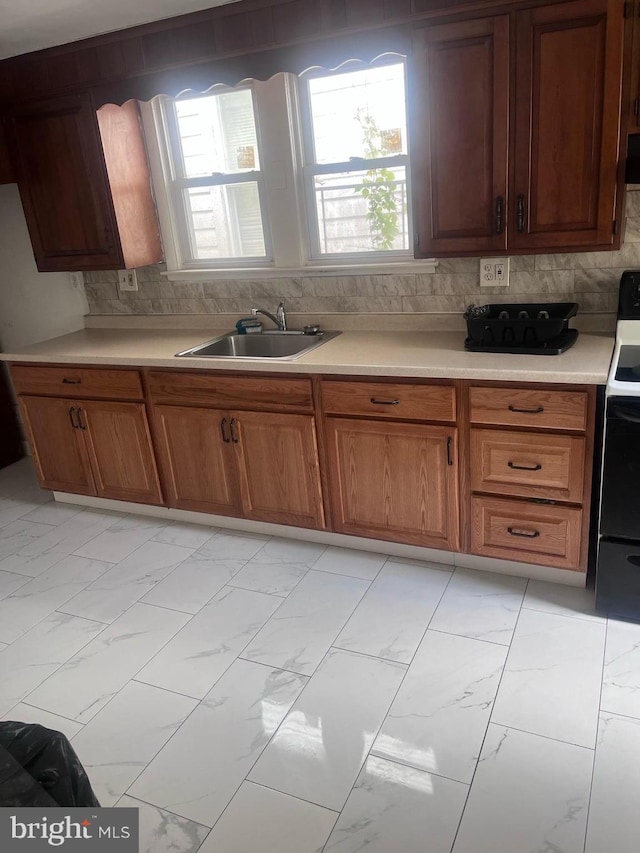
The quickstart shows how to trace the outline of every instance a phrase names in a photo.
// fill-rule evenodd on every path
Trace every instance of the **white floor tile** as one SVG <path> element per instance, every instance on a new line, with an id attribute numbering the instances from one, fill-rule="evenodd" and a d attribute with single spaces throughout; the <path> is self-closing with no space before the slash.
<path id="1" fill-rule="evenodd" d="M 15 555 L 40 538 L 51 532 L 51 526 L 19 519 L 0 528 L 0 569 L 6 571 L 17 571 L 20 564 Z"/>
<path id="2" fill-rule="evenodd" d="M 154 537 L 155 541 L 196 549 L 205 544 L 212 536 L 218 532 L 217 528 L 203 525 L 175 521 L 170 523 Z"/>
<path id="3" fill-rule="evenodd" d="M 59 525 L 34 525 L 47 532 L 26 543 L 12 554 L 0 562 L 0 568 L 36 577 L 58 562 L 60 558 L 71 554 L 115 523 L 123 516 L 119 513 L 86 509 Z M 92 558 L 107 561 L 105 557 L 98 553 Z"/>
<path id="4" fill-rule="evenodd" d="M 0 571 L 0 600 L 10 595 L 16 590 L 30 582 L 30 577 L 28 576 L 2 571 Z"/>
<path id="5" fill-rule="evenodd" d="M 339 810 L 343 807 L 381 724 L 406 671 L 403 665 L 332 649 L 248 776 L 250 780 L 334 810 Z"/>
<path id="6" fill-rule="evenodd" d="M 59 609 L 69 613 L 102 622 L 111 622 L 120 616 L 133 604 L 191 555 L 192 549 L 153 541 L 148 541 L 115 566 L 110 563 L 104 564 L 107 568 L 96 581 L 80 592 Z"/>
<path id="7" fill-rule="evenodd" d="M 508 645 L 511 641 L 527 584 L 526 579 L 491 573 L 484 573 L 457 568 L 452 578 L 430 624 L 432 629 L 477 639 Z"/>
<path id="8" fill-rule="evenodd" d="M 53 613 L 5 649 L 0 654 L 0 713 L 4 714 L 20 701 L 59 668 L 63 664 L 97 636 L 105 628 L 102 624 L 60 613 Z"/>
<path id="9" fill-rule="evenodd" d="M 640 719 L 640 625 L 611 619 L 608 621 L 604 671 L 602 686 L 601 706 L 602 710 Z"/>
<path id="10" fill-rule="evenodd" d="M 332 811 L 249 782 L 244 782 L 211 832 L 199 853 L 249 853 L 256 850 L 262 853 L 319 853 L 328 837 L 338 815 Z"/>
<path id="11" fill-rule="evenodd" d="M 450 572 L 434 568 L 420 567 L 410 564 L 388 562 L 383 568 L 338 637 L 334 645 L 346 649 L 409 664 L 451 577 Z"/>
<path id="12" fill-rule="evenodd" d="M 61 732 L 70 740 L 83 728 L 82 724 L 34 707 L 24 703 L 19 703 L 4 715 L 1 719 L 18 721 L 31 724 L 38 724 L 52 730 Z"/>
<path id="13" fill-rule="evenodd" d="M 522 610 L 492 714 L 492 721 L 498 724 L 591 748 L 595 747 L 604 648 L 605 624 L 529 610 Z"/>
<path id="14" fill-rule="evenodd" d="M 60 503 L 55 501 L 50 501 L 35 508 L 22 517 L 26 520 L 54 525 L 58 525 L 75 516 L 83 510 L 83 507 L 71 504 Z"/>
<path id="15" fill-rule="evenodd" d="M 470 783 L 476 767 L 508 649 L 499 645 L 429 630 L 419 648 L 372 749 L 373 754 L 462 782 Z"/>
<path id="16" fill-rule="evenodd" d="M 29 501 L 9 498 L 0 498 L 0 528 L 5 526 L 14 521 L 18 520 L 37 508 L 38 505 Z"/>
<path id="17" fill-rule="evenodd" d="M 206 694 L 279 606 L 281 599 L 259 593 L 227 587 L 220 591 L 140 672 L 137 676 L 138 680 L 201 699 Z"/>
<path id="18" fill-rule="evenodd" d="M 234 576 L 245 564 L 267 541 L 267 537 L 220 532 L 208 540 L 203 546 L 166 578 L 158 584 L 144 598 L 145 602 L 175 609 L 194 614 L 199 612 Z"/>
<path id="19" fill-rule="evenodd" d="M 218 819 L 304 686 L 306 679 L 301 676 L 241 660 L 235 662 L 127 792 L 133 796 L 207 826 L 212 826 Z"/>
<path id="20" fill-rule="evenodd" d="M 118 520 L 103 532 L 85 543 L 74 552 L 78 555 L 107 561 L 113 563 L 119 563 L 139 547 L 162 531 L 167 525 L 169 521 L 153 518 L 149 518 L 138 516 L 128 515 Z"/>
<path id="21" fill-rule="evenodd" d="M 90 779 L 93 790 L 103 807 L 114 805 L 121 796 L 194 709 L 198 701 L 144 684 L 129 682 L 84 728 L 74 739 L 73 746 Z"/>
<path id="22" fill-rule="evenodd" d="M 497 726 L 490 725 L 455 845 L 452 853 L 583 853 L 593 758 L 592 750 Z"/>
<path id="23" fill-rule="evenodd" d="M 162 810 L 124 794 L 116 804 L 120 807 L 130 807 L 139 809 L 139 853 L 196 853 L 209 832 L 209 828 Z"/>
<path id="24" fill-rule="evenodd" d="M 618 853 L 637 853 L 640 834 L 640 811 L 638 807 L 638 792 L 640 788 L 640 721 L 603 712 L 600 717 L 588 823 L 586 853 L 602 853 L 609 850 Z"/>
<path id="25" fill-rule="evenodd" d="M 325 550 L 325 546 L 299 541 L 276 538 L 272 538 L 234 577 L 231 585 L 270 594 L 288 595 L 310 568 L 314 565 Z"/>
<path id="26" fill-rule="evenodd" d="M 595 612 L 595 595 L 592 589 L 568 586 L 563 584 L 534 580 L 529 581 L 523 604 L 524 608 L 554 613 L 561 615 L 604 622 L 604 618 Z"/>
<path id="27" fill-rule="evenodd" d="M 109 626 L 101 625 L 102 633 L 88 644 L 81 652 L 73 657 L 29 696 L 29 703 L 84 723 L 93 718 L 109 701 L 171 637 L 183 627 L 187 618 L 185 614 L 135 603 L 130 610 Z"/>
<path id="28" fill-rule="evenodd" d="M 30 580 L 12 594 L 0 601 L 0 640 L 11 643 L 56 609 L 64 608 L 65 603 L 110 568 L 110 564 L 78 557 L 61 557 L 59 562 L 39 576 Z M 74 615 L 94 619 L 90 615 L 68 611 Z"/>
<path id="29" fill-rule="evenodd" d="M 323 853 L 355 853 L 365 850 L 370 853 L 450 853 L 467 795 L 468 786 L 379 758 L 370 756 L 342 812 Z"/>
<path id="30" fill-rule="evenodd" d="M 378 554 L 333 546 L 329 546 L 314 566 L 316 570 L 346 575 L 367 580 L 374 580 L 379 571 L 388 559 L 386 555 Z"/>
<path id="31" fill-rule="evenodd" d="M 308 675 L 313 673 L 369 586 L 367 581 L 310 570 L 244 652 L 243 657 L 269 665 Z"/>

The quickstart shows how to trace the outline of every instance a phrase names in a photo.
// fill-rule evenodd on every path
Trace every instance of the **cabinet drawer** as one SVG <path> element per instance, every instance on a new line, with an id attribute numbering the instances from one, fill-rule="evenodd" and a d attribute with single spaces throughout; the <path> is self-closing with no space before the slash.
<path id="1" fill-rule="evenodd" d="M 132 370 L 116 370 L 68 366 L 12 365 L 10 370 L 14 385 L 17 394 L 48 395 L 83 398 L 130 400 L 140 400 L 144 399 L 141 381 L 138 371 Z"/>
<path id="2" fill-rule="evenodd" d="M 472 497 L 472 552 L 478 555 L 551 566 L 568 569 L 579 569 L 582 517 L 582 510 L 568 507 L 539 505 L 524 502 Z"/>
<path id="3" fill-rule="evenodd" d="M 581 503 L 583 492 L 585 450 L 585 439 L 577 436 L 482 429 L 471 429 L 471 486 L 473 491 L 528 497 L 537 497 Z"/>
<path id="4" fill-rule="evenodd" d="M 373 415 L 377 417 L 403 420 L 454 421 L 456 417 L 455 390 L 452 386 L 390 383 L 326 381 L 322 383 L 322 396 L 324 412 L 330 414 L 363 415 Z"/>
<path id="5" fill-rule="evenodd" d="M 585 430 L 587 426 L 588 396 L 585 392 L 519 388 L 511 389 L 482 386 L 470 388 L 470 418 L 472 423 L 507 425 L 566 430 Z"/>
<path id="6" fill-rule="evenodd" d="M 210 373 L 187 373 L 175 371 L 151 371 L 148 376 L 148 386 L 153 402 L 163 404 L 208 406 L 214 408 L 226 408 L 254 410 L 313 410 L 313 401 L 311 381 L 305 378 L 297 379 L 286 379 L 269 377 L 223 376 Z"/>

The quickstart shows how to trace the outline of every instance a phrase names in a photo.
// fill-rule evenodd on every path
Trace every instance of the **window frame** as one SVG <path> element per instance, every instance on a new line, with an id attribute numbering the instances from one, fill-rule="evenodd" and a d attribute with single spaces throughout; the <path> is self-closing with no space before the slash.
<path id="1" fill-rule="evenodd" d="M 160 97 L 157 101 L 162 120 L 164 151 L 166 163 L 164 179 L 170 208 L 172 212 L 172 227 L 180 261 L 180 269 L 189 270 L 209 269 L 212 265 L 216 268 L 233 270 L 239 267 L 264 267 L 273 264 L 273 247 L 269 222 L 259 118 L 253 86 L 249 82 L 233 87 L 219 85 L 205 93 L 187 93 L 181 98 Z M 249 169 L 236 172 L 224 172 L 212 173 L 208 176 L 189 178 L 185 176 L 183 152 L 180 137 L 176 104 L 181 100 L 194 100 L 242 90 L 249 91 L 251 95 L 260 169 Z M 192 240 L 186 190 L 193 188 L 234 185 L 243 183 L 255 183 L 257 187 L 265 251 L 265 255 L 248 255 L 201 258 L 194 258 L 194 244 Z"/>
<path id="2" fill-rule="evenodd" d="M 335 69 L 314 68 L 297 77 L 297 84 L 299 111 L 298 134 L 302 160 L 300 180 L 305 203 L 308 257 L 308 265 L 327 263 L 339 266 L 357 263 L 368 265 L 415 261 L 414 252 L 410 157 L 408 134 L 408 57 L 389 53 L 369 63 L 359 60 L 348 61 Z M 354 157 L 347 161 L 322 164 L 316 161 L 309 81 L 320 78 L 324 79 L 368 68 L 386 67 L 390 65 L 403 65 L 407 127 L 407 153 L 376 158 Z M 317 209 L 314 180 L 317 175 L 369 171 L 374 169 L 404 167 L 407 211 L 407 249 L 397 250 L 379 250 L 331 253 L 321 252 L 321 227 Z"/>

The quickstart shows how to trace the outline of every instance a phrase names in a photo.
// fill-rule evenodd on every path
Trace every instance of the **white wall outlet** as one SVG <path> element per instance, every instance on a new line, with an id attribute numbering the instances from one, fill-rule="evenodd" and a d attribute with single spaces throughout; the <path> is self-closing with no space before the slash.
<path id="1" fill-rule="evenodd" d="M 138 291 L 138 286 L 136 270 L 132 269 L 130 270 L 120 270 L 118 273 L 118 287 L 120 291 Z"/>
<path id="2" fill-rule="evenodd" d="M 510 261 L 510 257 L 501 258 L 481 259 L 480 264 L 480 287 L 509 287 Z"/>
<path id="3" fill-rule="evenodd" d="M 82 272 L 70 272 L 69 275 L 71 286 L 75 289 L 82 291 L 84 287 L 84 277 Z"/>

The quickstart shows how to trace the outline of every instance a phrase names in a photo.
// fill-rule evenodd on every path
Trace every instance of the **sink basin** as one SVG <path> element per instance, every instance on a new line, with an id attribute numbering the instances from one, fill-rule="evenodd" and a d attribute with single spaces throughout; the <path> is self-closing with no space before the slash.
<path id="1" fill-rule="evenodd" d="M 338 336 L 340 332 L 324 332 L 314 335 L 306 335 L 301 332 L 269 332 L 240 335 L 233 333 L 220 337 L 179 353 L 178 357 L 264 359 L 285 359 L 292 360 Z"/>

